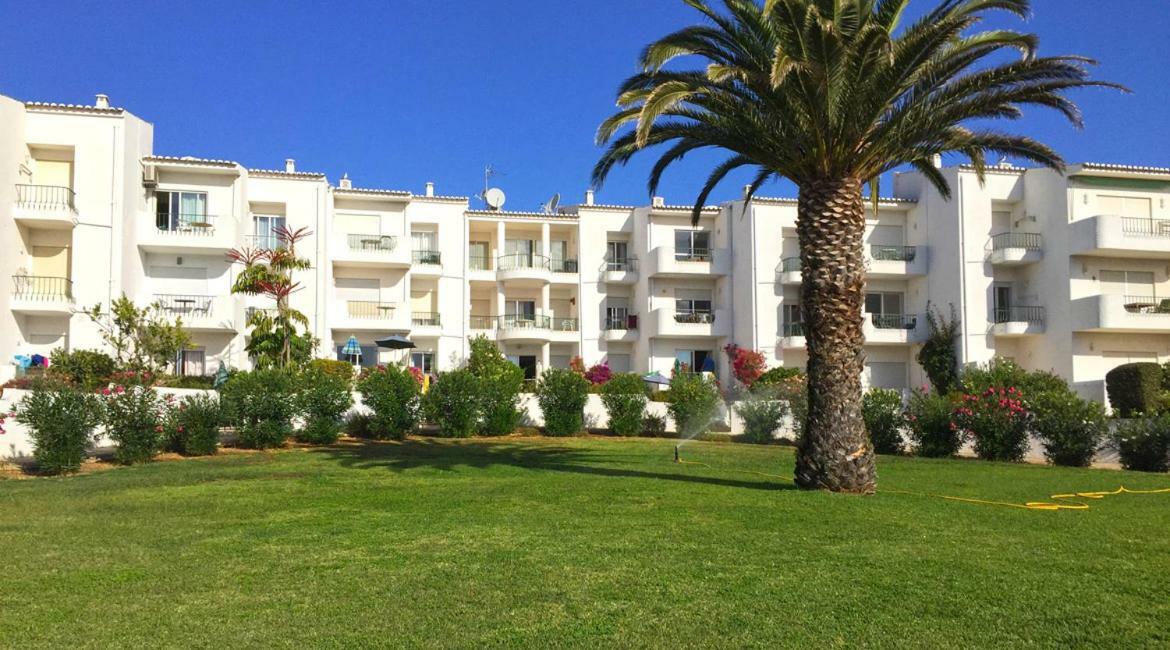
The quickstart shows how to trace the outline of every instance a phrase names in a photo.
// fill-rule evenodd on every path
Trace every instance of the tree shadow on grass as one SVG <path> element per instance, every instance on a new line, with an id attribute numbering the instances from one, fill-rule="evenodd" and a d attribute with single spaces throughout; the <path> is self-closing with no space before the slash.
<path id="1" fill-rule="evenodd" d="M 764 480 L 741 480 L 678 472 L 661 472 L 631 469 L 627 460 L 593 450 L 579 449 L 542 443 L 479 441 L 464 443 L 415 438 L 400 442 L 363 441 L 317 449 L 312 452 L 330 457 L 344 467 L 363 469 L 382 468 L 397 472 L 420 468 L 449 471 L 460 469 L 486 469 L 496 466 L 507 466 L 539 471 L 549 471 L 618 478 L 635 478 L 676 481 L 717 486 L 765 490 L 793 489 L 792 485 Z M 668 457 L 664 457 L 663 464 L 673 466 Z"/>

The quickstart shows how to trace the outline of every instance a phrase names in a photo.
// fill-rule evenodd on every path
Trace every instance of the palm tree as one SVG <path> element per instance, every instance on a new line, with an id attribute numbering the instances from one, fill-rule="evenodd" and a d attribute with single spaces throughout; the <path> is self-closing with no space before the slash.
<path id="1" fill-rule="evenodd" d="M 724 10 L 714 10 L 706 0 L 683 0 L 706 18 L 703 24 L 683 28 L 648 45 L 640 56 L 640 71 L 619 87 L 616 113 L 600 125 L 597 142 L 608 145 L 592 173 L 597 188 L 612 170 L 646 147 L 666 146 L 649 174 L 649 191 L 654 194 L 664 171 L 692 151 L 715 147 L 732 155 L 712 170 L 695 203 L 694 220 L 713 189 L 732 171 L 747 167 L 754 172 L 747 199 L 768 179 L 789 178 L 799 191 L 797 227 L 802 270 L 801 303 L 808 350 L 808 418 L 798 451 L 795 479 L 801 487 L 865 493 L 875 490 L 875 464 L 860 412 L 863 354 L 862 309 L 865 284 L 863 184 L 869 183 L 876 208 L 879 175 L 908 164 L 949 199 L 951 189 L 934 163 L 934 157 L 949 152 L 967 157 L 982 181 L 988 154 L 1010 156 L 1060 170 L 1064 161 L 1050 147 L 1027 137 L 969 125 L 973 122 L 1019 117 L 1025 105 L 1054 108 L 1079 128 L 1081 115 L 1066 93 L 1073 88 L 1116 85 L 1090 80 L 1087 68 L 1095 62 L 1078 56 L 1038 57 L 1036 35 L 1007 30 L 974 30 L 994 10 L 1027 17 L 1029 0 L 942 0 L 913 24 L 900 25 L 910 0 L 766 0 L 723 0 Z M 699 58 L 705 68 L 666 69 L 668 62 L 683 56 Z"/>

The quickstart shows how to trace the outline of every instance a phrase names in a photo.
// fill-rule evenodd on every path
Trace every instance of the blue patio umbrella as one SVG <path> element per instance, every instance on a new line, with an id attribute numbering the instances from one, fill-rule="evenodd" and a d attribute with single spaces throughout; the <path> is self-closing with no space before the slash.
<path id="1" fill-rule="evenodd" d="M 643 380 L 651 384 L 668 385 L 671 381 L 659 372 L 656 371 L 643 376 Z"/>
<path id="2" fill-rule="evenodd" d="M 361 359 L 361 348 L 355 336 L 350 336 L 342 351 L 342 355 L 346 357 L 347 359 L 351 357 L 355 365 L 360 365 Z"/>

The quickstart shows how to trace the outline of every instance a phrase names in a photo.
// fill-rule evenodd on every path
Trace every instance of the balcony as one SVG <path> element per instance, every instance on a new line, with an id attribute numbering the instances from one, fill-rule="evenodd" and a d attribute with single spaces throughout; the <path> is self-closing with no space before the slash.
<path id="1" fill-rule="evenodd" d="M 409 333 L 411 327 L 411 318 L 409 312 L 404 313 L 396 307 L 394 303 L 374 301 L 348 300 L 344 302 L 344 308 L 335 316 L 332 328 L 336 330 Z"/>
<path id="2" fill-rule="evenodd" d="M 780 345 L 783 349 L 802 349 L 806 347 L 806 341 L 803 324 L 801 321 L 783 323 L 781 328 Z"/>
<path id="3" fill-rule="evenodd" d="M 336 248 L 333 254 L 333 262 L 335 266 L 361 267 L 385 267 L 408 268 L 412 265 L 406 250 L 398 247 L 397 237 L 385 235 L 348 233 L 344 239 L 344 245 Z"/>
<path id="4" fill-rule="evenodd" d="M 138 246 L 146 251 L 160 253 L 225 253 L 236 245 L 234 224 L 230 218 L 222 220 L 214 215 L 200 214 L 191 215 L 172 215 L 168 221 L 166 216 L 140 221 L 139 238 Z M 219 227 L 221 220 L 224 227 Z"/>
<path id="5" fill-rule="evenodd" d="M 31 315 L 64 316 L 72 314 L 74 303 L 72 293 L 72 282 L 68 278 L 60 277 L 21 275 L 13 275 L 13 291 L 10 307 L 13 312 Z"/>
<path id="6" fill-rule="evenodd" d="M 637 281 L 638 273 L 638 259 L 632 256 L 621 260 L 607 261 L 603 268 L 603 274 L 602 281 L 607 283 L 618 284 L 632 284 Z"/>
<path id="7" fill-rule="evenodd" d="M 990 331 L 994 336 L 1009 337 L 1016 337 L 1043 334 L 1045 330 L 1045 308 L 1037 306 L 1014 306 L 1016 307 L 998 308 L 993 310 Z"/>
<path id="8" fill-rule="evenodd" d="M 522 285 L 537 286 L 552 282 L 551 262 L 548 257 L 541 255 L 522 253 L 504 255 L 497 258 L 497 280 Z"/>
<path id="9" fill-rule="evenodd" d="M 863 329 L 866 344 L 873 345 L 902 345 L 920 343 L 925 340 L 925 325 L 922 318 L 915 314 L 868 314 L 864 314 Z"/>
<path id="10" fill-rule="evenodd" d="M 729 275 L 730 265 L 728 251 L 721 249 L 676 249 L 671 246 L 660 246 L 650 251 L 648 275 L 653 276 L 671 278 L 720 277 Z"/>
<path id="11" fill-rule="evenodd" d="M 1170 333 L 1170 299 L 1151 296 L 1099 295 L 1071 301 L 1071 321 L 1073 331 L 1129 333 Z"/>
<path id="12" fill-rule="evenodd" d="M 638 329 L 639 321 L 638 316 L 633 314 L 615 314 L 603 318 L 601 325 L 603 340 L 610 342 L 631 342 L 637 340 L 639 335 Z"/>
<path id="13" fill-rule="evenodd" d="M 649 329 L 651 336 L 662 338 L 684 338 L 727 337 L 730 331 L 730 312 L 722 309 L 709 312 L 680 312 L 671 307 L 651 310 Z"/>
<path id="14" fill-rule="evenodd" d="M 469 315 L 469 329 L 475 331 L 482 333 L 487 332 L 494 332 L 498 321 L 497 317 L 484 315 L 473 315 Z"/>
<path id="15" fill-rule="evenodd" d="M 412 275 L 416 277 L 440 277 L 442 272 L 441 259 L 441 254 L 439 251 L 427 250 L 413 250 L 411 259 L 412 265 Z"/>
<path id="16" fill-rule="evenodd" d="M 991 237 L 988 243 L 986 257 L 987 261 L 993 265 L 1016 266 L 1034 263 L 1040 261 L 1043 255 L 1042 236 L 1038 233 L 1001 233 Z"/>
<path id="17" fill-rule="evenodd" d="M 1105 215 L 1100 215 L 1075 222 L 1070 226 L 1070 254 L 1077 255 L 1161 259 L 1170 259 L 1170 220 L 1162 220 Z"/>
<path id="18" fill-rule="evenodd" d="M 38 228 L 57 229 L 69 229 L 76 225 L 78 216 L 76 211 L 74 193 L 69 187 L 21 184 L 16 184 L 16 200 L 13 217 L 19 223 Z"/>
<path id="19" fill-rule="evenodd" d="M 412 332 L 423 334 L 427 331 L 433 331 L 436 335 L 441 328 L 441 319 L 439 313 L 429 312 L 412 312 L 411 316 Z"/>
<path id="20" fill-rule="evenodd" d="M 791 257 L 782 259 L 776 270 L 777 278 L 780 283 L 784 285 L 800 285 L 802 281 L 801 268 L 801 261 L 799 257 Z"/>
<path id="21" fill-rule="evenodd" d="M 551 281 L 554 283 L 566 283 L 577 284 L 578 280 L 578 261 L 574 259 L 550 259 Z"/>
<path id="22" fill-rule="evenodd" d="M 927 257 L 925 247 L 919 246 L 885 245 L 872 245 L 866 248 L 867 277 L 874 279 L 896 279 L 914 276 L 921 276 L 927 273 Z"/>
<path id="23" fill-rule="evenodd" d="M 236 332 L 233 303 L 230 296 L 218 296 L 190 294 L 154 294 L 152 298 L 159 311 L 166 317 L 172 319 L 179 319 L 186 330 L 197 332 Z"/>
<path id="24" fill-rule="evenodd" d="M 538 315 L 505 315 L 496 319 L 495 325 L 498 340 L 516 342 L 576 342 L 579 337 L 579 327 L 577 319 L 557 317 L 537 314 Z"/>

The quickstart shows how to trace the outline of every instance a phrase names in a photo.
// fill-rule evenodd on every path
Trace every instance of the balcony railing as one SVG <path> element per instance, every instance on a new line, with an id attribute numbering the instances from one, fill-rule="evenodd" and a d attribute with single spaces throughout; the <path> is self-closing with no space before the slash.
<path id="1" fill-rule="evenodd" d="M 1170 298 L 1158 298 L 1154 296 L 1144 296 L 1126 295 L 1123 297 L 1125 310 L 1130 313 L 1143 314 L 1170 314 Z"/>
<path id="2" fill-rule="evenodd" d="M 917 328 L 918 316 L 913 314 L 869 314 L 871 322 L 876 329 L 891 330 L 909 330 Z"/>
<path id="3" fill-rule="evenodd" d="M 393 303 L 386 303 L 374 301 L 347 301 L 347 313 L 349 317 L 357 319 L 380 320 L 388 320 L 392 318 L 395 307 Z"/>
<path id="4" fill-rule="evenodd" d="M 1012 306 L 1014 307 L 996 308 L 993 311 L 993 322 L 998 323 L 1021 322 L 1044 325 L 1045 319 L 1045 311 L 1044 307 L 1036 306 Z"/>
<path id="5" fill-rule="evenodd" d="M 192 316 L 205 317 L 210 315 L 212 310 L 213 296 L 190 294 L 154 294 L 154 300 L 159 309 L 172 316 Z"/>
<path id="6" fill-rule="evenodd" d="M 161 234 L 170 234 L 186 236 L 210 236 L 214 235 L 216 216 L 204 214 L 158 214 L 156 218 L 156 229 Z"/>
<path id="7" fill-rule="evenodd" d="M 620 260 L 607 260 L 605 264 L 605 271 L 610 272 L 630 272 L 638 270 L 638 258 L 631 256 Z"/>
<path id="8" fill-rule="evenodd" d="M 802 270 L 801 265 L 801 261 L 799 257 L 791 257 L 782 259 L 779 270 L 783 273 L 798 272 Z"/>
<path id="9" fill-rule="evenodd" d="M 423 250 L 414 250 L 412 253 L 412 261 L 414 264 L 433 265 L 441 265 L 441 255 L 439 251 Z"/>
<path id="10" fill-rule="evenodd" d="M 494 330 L 497 323 L 497 318 L 493 316 L 477 315 L 470 315 L 469 320 L 469 325 L 471 330 Z"/>
<path id="11" fill-rule="evenodd" d="M 602 329 L 607 331 L 622 330 L 634 330 L 638 329 L 638 316 L 634 314 L 619 315 L 609 315 L 604 318 L 602 324 Z"/>
<path id="12" fill-rule="evenodd" d="M 550 259 L 546 256 L 536 254 L 521 253 L 517 254 L 509 254 L 497 257 L 497 268 L 502 271 L 528 269 L 551 270 Z"/>
<path id="13" fill-rule="evenodd" d="M 18 206 L 35 209 L 46 210 L 67 209 L 75 212 L 74 192 L 69 187 L 25 184 L 16 184 L 16 190 L 17 196 L 16 201 Z"/>
<path id="14" fill-rule="evenodd" d="M 679 311 L 674 314 L 674 319 L 677 323 L 692 324 L 712 324 L 715 320 L 715 313 L 708 311 Z"/>
<path id="15" fill-rule="evenodd" d="M 804 337 L 803 323 L 801 322 L 784 322 L 782 325 L 782 337 Z"/>
<path id="16" fill-rule="evenodd" d="M 22 275 L 13 275 L 14 286 L 13 297 L 26 300 L 40 300 L 44 301 L 61 300 L 72 300 L 72 282 L 68 278 L 62 277 Z"/>
<path id="17" fill-rule="evenodd" d="M 492 269 L 492 259 L 490 256 L 480 255 L 469 255 L 469 268 L 472 270 L 480 270 L 487 271 Z"/>
<path id="18" fill-rule="evenodd" d="M 1042 246 L 1042 236 L 1038 233 L 1001 233 L 992 236 L 990 240 L 990 250 L 1018 249 L 1033 250 L 1041 250 Z"/>
<path id="19" fill-rule="evenodd" d="M 545 315 L 505 315 L 498 318 L 498 327 L 504 329 L 551 329 L 551 320 L 549 316 Z"/>
<path id="20" fill-rule="evenodd" d="M 563 260 L 553 259 L 551 262 L 551 270 L 555 273 L 578 273 L 578 261 L 574 259 L 570 260 Z"/>
<path id="21" fill-rule="evenodd" d="M 1123 234 L 1129 236 L 1138 236 L 1164 238 L 1170 238 L 1170 220 L 1127 217 L 1122 217 L 1121 220 Z"/>
<path id="22" fill-rule="evenodd" d="M 686 249 L 676 248 L 674 254 L 675 260 L 683 262 L 712 262 L 712 252 L 710 248 L 692 248 Z"/>
<path id="23" fill-rule="evenodd" d="M 397 238 L 393 236 L 364 234 L 347 234 L 347 240 L 348 246 L 351 251 L 383 253 L 393 251 L 397 243 Z"/>
<path id="24" fill-rule="evenodd" d="M 439 327 L 441 324 L 439 313 L 429 312 L 412 312 L 412 325 L 418 327 Z"/>
<path id="25" fill-rule="evenodd" d="M 879 261 L 912 262 L 916 259 L 917 248 L 914 246 L 871 245 L 870 250 L 872 259 Z"/>

